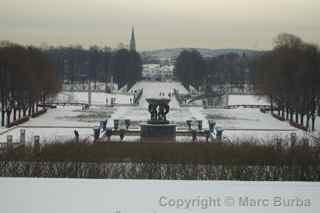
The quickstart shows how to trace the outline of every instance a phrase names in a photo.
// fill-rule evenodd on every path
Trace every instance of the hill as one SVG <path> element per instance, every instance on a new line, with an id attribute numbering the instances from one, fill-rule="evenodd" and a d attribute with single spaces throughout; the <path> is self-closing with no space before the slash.
<path id="1" fill-rule="evenodd" d="M 235 53 L 241 55 L 244 53 L 249 57 L 253 57 L 263 53 L 263 51 L 259 51 L 246 49 L 216 49 L 196 48 L 173 48 L 169 49 L 164 49 L 145 51 L 144 50 L 143 55 L 161 60 L 165 60 L 169 58 L 174 58 L 178 56 L 183 50 L 194 49 L 198 51 L 202 54 L 203 57 L 214 57 L 230 53 Z"/>

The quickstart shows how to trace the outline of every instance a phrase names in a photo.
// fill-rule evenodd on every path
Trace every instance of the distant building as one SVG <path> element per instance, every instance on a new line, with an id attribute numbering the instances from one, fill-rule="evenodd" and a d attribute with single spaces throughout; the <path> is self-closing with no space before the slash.
<path id="1" fill-rule="evenodd" d="M 170 65 L 161 66 L 160 64 L 144 64 L 143 67 L 142 77 L 147 80 L 154 80 L 161 81 L 172 80 L 174 75 L 173 70 L 174 70 L 174 66 Z"/>
<path id="2" fill-rule="evenodd" d="M 164 65 L 166 66 L 162 66 L 160 69 L 160 73 L 162 80 L 169 80 L 174 78 L 174 66 L 172 65 Z"/>
<path id="3" fill-rule="evenodd" d="M 136 46 L 135 35 L 134 28 L 132 28 L 131 36 L 129 46 L 129 50 L 132 51 L 136 51 Z"/>

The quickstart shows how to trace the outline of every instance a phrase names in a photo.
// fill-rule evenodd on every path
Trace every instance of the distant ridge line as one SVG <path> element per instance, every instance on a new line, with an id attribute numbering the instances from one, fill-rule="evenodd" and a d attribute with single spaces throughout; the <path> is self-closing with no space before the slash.
<path id="1" fill-rule="evenodd" d="M 153 57 L 161 59 L 162 58 L 171 58 L 176 57 L 184 50 L 195 50 L 199 51 L 202 56 L 205 57 L 215 57 L 226 54 L 233 53 L 241 55 L 244 53 L 246 56 L 251 57 L 257 56 L 262 54 L 268 51 L 269 50 L 261 50 L 243 49 L 229 48 L 223 49 L 219 49 L 199 48 L 167 48 L 163 49 L 157 49 L 153 50 L 143 51 L 143 54 Z"/>

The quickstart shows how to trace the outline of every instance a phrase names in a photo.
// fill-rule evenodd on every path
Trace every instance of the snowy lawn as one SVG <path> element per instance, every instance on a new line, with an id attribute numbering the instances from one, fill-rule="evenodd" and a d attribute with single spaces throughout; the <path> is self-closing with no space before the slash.
<path id="1" fill-rule="evenodd" d="M 109 105 L 112 97 L 115 97 L 117 104 L 130 104 L 130 100 L 134 96 L 122 94 L 112 94 L 100 92 L 92 92 L 92 104 L 98 106 L 91 107 L 90 110 L 83 111 L 81 106 L 59 106 L 55 109 L 48 109 L 48 112 L 34 119 L 30 118 L 30 121 L 8 131 L 8 129 L 4 127 L 0 127 L 0 142 L 6 142 L 7 135 L 12 135 L 14 142 L 19 141 L 20 129 L 26 129 L 26 134 L 27 140 L 33 141 L 33 137 L 36 135 L 40 136 L 42 142 L 47 142 L 53 140 L 68 140 L 73 138 L 74 136 L 73 130 L 80 126 L 78 130 L 81 138 L 89 138 L 93 133 L 92 128 L 98 125 L 100 121 L 108 119 L 117 108 L 108 108 L 104 107 L 106 104 L 106 99 L 107 97 Z M 53 102 L 85 103 L 88 103 L 88 92 L 61 92 L 54 98 Z"/>
<path id="2" fill-rule="evenodd" d="M 297 133 L 298 138 L 307 137 L 307 135 L 302 131 L 290 126 L 288 122 L 278 120 L 273 117 L 268 113 L 261 113 L 259 109 L 240 108 L 235 109 L 206 109 L 201 111 L 205 114 L 207 119 L 213 119 L 216 123 L 216 127 L 221 127 L 225 130 L 223 134 L 232 141 L 243 140 L 249 141 L 260 140 L 262 143 L 273 140 L 276 138 L 286 139 L 289 140 L 291 133 Z"/>
<path id="3" fill-rule="evenodd" d="M 125 212 L 154 213 L 158 212 L 177 213 L 185 212 L 194 213 L 207 213 L 211 212 L 232 213 L 250 213 L 254 212 L 265 213 L 303 212 L 308 213 L 312 213 L 319 212 L 319 206 L 320 198 L 319 194 L 320 188 L 320 183 L 298 182 L 227 181 L 196 181 L 168 180 L 164 181 L 156 180 L 112 180 L 100 179 L 96 180 L 90 179 L 18 178 L 0 178 L 0 185 L 1 189 L 0 197 L 2 201 L 1 212 L 20 212 L 45 213 L 69 212 L 86 213 L 91 212 L 104 213 Z M 244 200 L 247 198 L 251 201 L 257 203 L 266 200 L 269 205 L 263 206 L 253 205 L 246 205 L 240 206 L 237 202 L 240 198 Z M 306 199 L 311 200 L 311 206 L 307 207 L 303 205 L 297 207 L 295 203 L 305 203 L 302 201 L 297 202 L 295 199 Z M 281 205 L 275 207 L 272 201 L 276 197 L 281 198 Z M 217 199 L 221 200 L 221 205 L 215 206 Z M 197 204 L 187 206 L 187 202 Z M 229 202 L 222 202 L 227 198 Z M 167 205 L 170 200 L 171 206 Z"/>
<path id="4" fill-rule="evenodd" d="M 110 101 L 113 96 L 116 100 L 116 104 L 130 104 L 130 99 L 134 98 L 133 97 L 132 95 L 120 94 L 114 94 L 99 92 L 93 92 L 92 95 L 92 104 L 95 105 L 106 105 L 106 99 L 108 99 L 108 104 L 110 104 Z M 53 99 L 53 102 L 58 102 L 79 103 L 88 103 L 88 92 L 62 92 L 57 95 L 57 97 Z"/>
<path id="5" fill-rule="evenodd" d="M 93 107 L 88 110 L 83 111 L 80 106 L 67 106 L 63 107 L 61 106 L 55 109 L 48 109 L 48 112 L 21 125 L 15 128 L 4 134 L 0 134 L 0 142 L 5 142 L 8 135 L 12 135 L 14 142 L 19 141 L 20 129 L 26 129 L 26 137 L 27 141 L 33 141 L 34 136 L 36 135 L 40 136 L 40 139 L 42 143 L 50 142 L 58 140 L 69 140 L 74 138 L 74 130 L 77 129 L 80 135 L 80 139 L 84 139 L 89 138 L 93 135 L 93 128 L 98 125 L 100 121 L 108 119 L 111 116 L 115 109 L 111 108 L 99 107 Z M 7 129 L 1 128 L 2 132 Z"/>
<path id="6" fill-rule="evenodd" d="M 230 106 L 235 105 L 262 105 L 269 106 L 270 104 L 270 102 L 265 98 L 267 97 L 252 95 L 229 95 L 228 98 L 228 104 L 226 104 Z"/>
<path id="7" fill-rule="evenodd" d="M 282 122 L 276 119 L 267 113 L 261 113 L 259 109 L 244 108 L 240 108 L 234 109 L 206 109 L 201 111 L 205 114 L 207 119 L 211 119 L 215 121 L 217 126 L 219 126 L 225 129 L 287 129 L 285 130 L 292 129 L 296 129 L 292 127 L 286 122 Z"/>
<path id="8" fill-rule="evenodd" d="M 111 117 L 110 122 L 108 122 L 108 127 L 113 127 L 113 120 L 118 119 L 120 120 L 129 119 L 131 120 L 131 126 L 136 128 L 139 127 L 139 124 L 146 122 L 150 119 L 150 114 L 146 108 L 140 107 L 124 107 L 120 106 L 122 107 L 117 107 L 116 106 L 117 110 Z M 191 120 L 195 121 L 198 120 L 202 120 L 203 124 L 203 128 L 208 128 L 208 127 L 206 119 L 202 113 L 200 112 L 201 108 L 193 107 L 184 107 L 182 108 L 175 108 L 171 109 L 167 116 L 167 120 L 171 122 L 169 123 L 177 124 L 179 128 L 181 126 L 186 127 L 186 122 L 187 120 Z"/>
<path id="9" fill-rule="evenodd" d="M 93 128 L 52 128 L 41 128 L 35 127 L 29 128 L 19 127 L 14 129 L 7 134 L 4 135 L 0 135 L 0 142 L 5 142 L 6 140 L 6 135 L 12 135 L 13 137 L 13 142 L 19 142 L 20 140 L 20 129 L 25 129 L 26 131 L 26 143 L 28 144 L 32 144 L 35 136 L 40 136 L 40 143 L 44 144 L 45 143 L 50 143 L 66 141 L 74 140 L 75 138 L 74 134 L 74 130 L 77 130 L 79 133 L 79 139 L 82 140 L 93 141 Z"/>

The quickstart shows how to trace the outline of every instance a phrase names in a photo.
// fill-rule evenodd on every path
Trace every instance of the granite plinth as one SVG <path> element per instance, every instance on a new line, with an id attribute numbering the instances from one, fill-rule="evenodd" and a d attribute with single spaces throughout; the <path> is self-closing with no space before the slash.
<path id="1" fill-rule="evenodd" d="M 176 125 L 174 124 L 152 124 L 148 123 L 146 124 L 142 124 L 141 127 L 141 133 L 140 131 L 141 141 L 144 142 L 152 141 L 163 142 L 172 142 L 175 140 L 176 134 Z"/>

